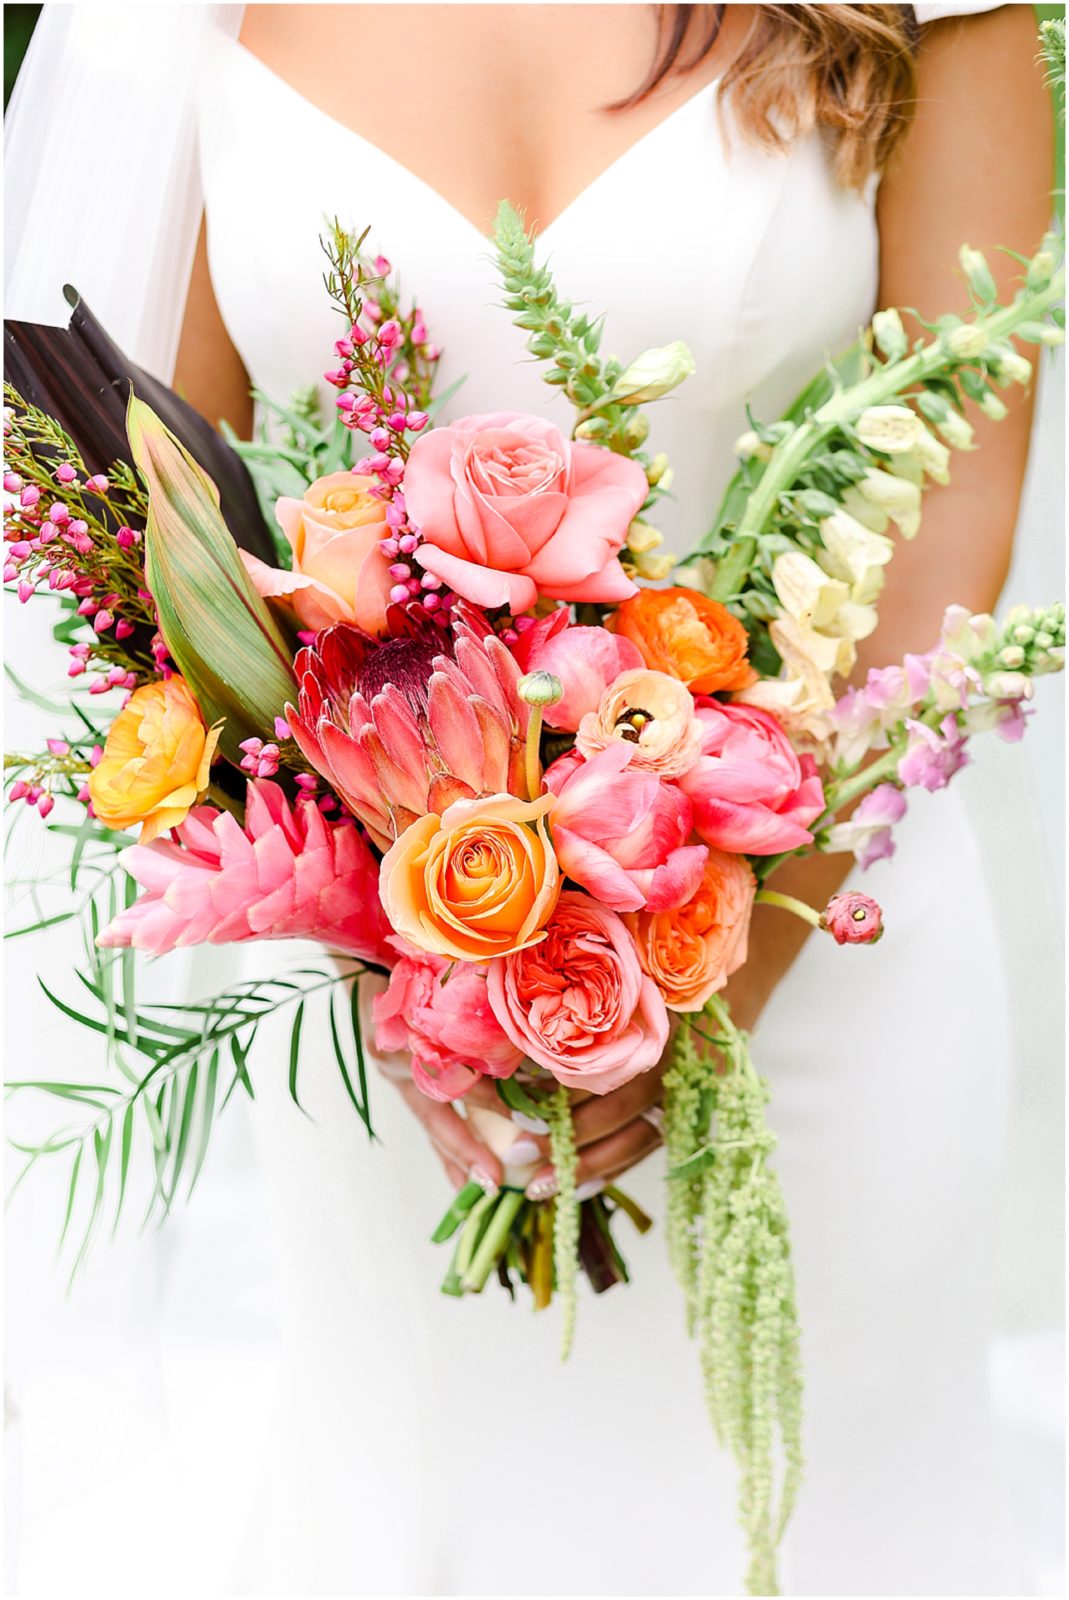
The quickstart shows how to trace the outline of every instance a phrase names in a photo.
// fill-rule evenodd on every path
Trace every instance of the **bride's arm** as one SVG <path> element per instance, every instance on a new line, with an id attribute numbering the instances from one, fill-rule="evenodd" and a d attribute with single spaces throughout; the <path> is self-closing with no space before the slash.
<path id="1" fill-rule="evenodd" d="M 176 362 L 174 387 L 197 411 L 216 427 L 221 419 L 227 421 L 241 438 L 249 438 L 252 427 L 252 406 L 249 379 L 241 359 L 228 334 L 217 304 L 209 273 L 205 222 L 202 218 Z"/>

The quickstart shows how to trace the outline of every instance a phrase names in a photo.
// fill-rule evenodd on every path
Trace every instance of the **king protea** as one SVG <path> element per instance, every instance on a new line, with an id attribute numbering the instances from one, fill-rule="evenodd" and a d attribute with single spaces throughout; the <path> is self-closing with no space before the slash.
<path id="1" fill-rule="evenodd" d="M 387 849 L 414 820 L 431 812 L 442 813 L 454 801 L 492 794 L 523 794 L 523 743 L 529 712 L 516 689 L 522 673 L 506 646 L 468 608 L 456 606 L 449 628 L 442 630 L 419 605 L 390 609 L 388 637 L 374 640 L 349 624 L 331 626 L 297 656 L 298 706 L 286 706 L 286 721 L 306 759 L 335 788 L 381 848 Z"/>
<path id="2" fill-rule="evenodd" d="M 378 896 L 378 863 L 358 827 L 350 821 L 333 822 L 324 817 L 310 797 L 291 807 L 278 784 L 256 779 L 248 784 L 244 828 L 232 814 L 204 806 L 193 810 L 175 832 L 178 842 L 163 838 L 124 851 L 123 864 L 145 891 L 134 904 L 120 913 L 97 940 L 103 947 L 130 946 L 158 955 L 178 947 L 208 942 L 217 944 L 267 938 L 309 938 L 382 967 L 392 967 L 397 955 L 385 941 L 391 932 Z"/>

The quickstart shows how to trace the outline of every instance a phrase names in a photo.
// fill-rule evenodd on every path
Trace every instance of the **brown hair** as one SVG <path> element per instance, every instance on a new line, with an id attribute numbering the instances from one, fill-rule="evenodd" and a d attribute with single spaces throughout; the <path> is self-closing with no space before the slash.
<path id="1" fill-rule="evenodd" d="M 749 33 L 720 80 L 725 101 L 729 98 L 734 122 L 745 136 L 772 148 L 782 148 L 789 139 L 823 126 L 833 133 L 835 174 L 844 185 L 859 186 L 872 172 L 881 171 L 911 121 L 916 85 L 915 54 L 919 33 L 912 4 L 768 4 L 755 6 Z M 611 109 L 626 109 L 646 98 L 669 76 L 688 73 L 707 57 L 721 34 L 725 5 L 658 5 L 659 52 L 645 80 L 632 95 Z"/>

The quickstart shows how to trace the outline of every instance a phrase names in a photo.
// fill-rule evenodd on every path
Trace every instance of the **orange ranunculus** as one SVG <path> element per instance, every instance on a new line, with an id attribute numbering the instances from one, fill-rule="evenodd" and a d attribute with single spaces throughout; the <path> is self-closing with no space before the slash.
<path id="1" fill-rule="evenodd" d="M 744 857 L 710 849 L 702 883 L 693 898 L 682 908 L 668 912 L 628 914 L 623 919 L 634 936 L 642 969 L 654 980 L 669 1009 L 686 1012 L 700 1010 L 711 995 L 724 987 L 729 976 L 746 961 L 748 933 L 756 886 L 753 873 Z"/>
<path id="2" fill-rule="evenodd" d="M 387 852 L 381 864 L 380 896 L 394 930 L 421 950 L 455 959 L 480 962 L 511 953 L 539 941 L 559 896 L 560 876 L 545 820 L 556 799 L 549 794 L 529 803 L 507 794 L 453 802 L 441 815 L 427 814 L 410 825 Z"/>
<path id="3" fill-rule="evenodd" d="M 756 675 L 746 660 L 748 641 L 744 626 L 721 604 L 691 589 L 676 587 L 664 589 L 644 589 L 620 606 L 606 625 L 636 645 L 649 668 L 680 678 L 696 694 L 743 690 L 755 681 Z"/>
<path id="4" fill-rule="evenodd" d="M 301 500 L 285 496 L 276 502 L 275 516 L 292 550 L 292 570 L 276 569 L 243 551 L 239 553 L 260 596 L 275 598 L 292 608 L 302 628 L 318 631 L 338 621 L 351 621 L 371 635 L 383 632 L 392 581 L 380 542 L 390 534 L 383 502 L 371 493 L 375 480 L 344 471 L 324 476 L 309 486 Z"/>
<path id="5" fill-rule="evenodd" d="M 142 823 L 141 842 L 146 843 L 181 823 L 208 785 L 209 771 L 222 723 L 206 730 L 192 693 L 181 676 L 173 675 L 138 688 L 116 718 L 108 734 L 102 758 L 89 777 L 89 791 L 94 813 L 108 828 L 123 829 Z"/>

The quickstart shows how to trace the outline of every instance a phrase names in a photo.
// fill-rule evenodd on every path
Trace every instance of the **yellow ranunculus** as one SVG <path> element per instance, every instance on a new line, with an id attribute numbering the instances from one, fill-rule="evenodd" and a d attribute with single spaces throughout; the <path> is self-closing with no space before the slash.
<path id="1" fill-rule="evenodd" d="M 206 788 L 221 724 L 206 730 L 192 693 L 181 676 L 173 675 L 136 689 L 110 729 L 102 758 L 90 776 L 89 789 L 94 813 L 108 828 L 123 829 L 142 823 L 141 842 L 148 842 L 181 823 Z"/>
<path id="2" fill-rule="evenodd" d="M 380 896 L 394 930 L 418 948 L 453 959 L 482 962 L 514 952 L 540 940 L 559 896 L 560 874 L 547 829 L 546 814 L 555 802 L 551 794 L 529 802 L 504 793 L 484 798 L 454 801 L 441 815 L 429 813 L 408 826 L 381 861 Z"/>

